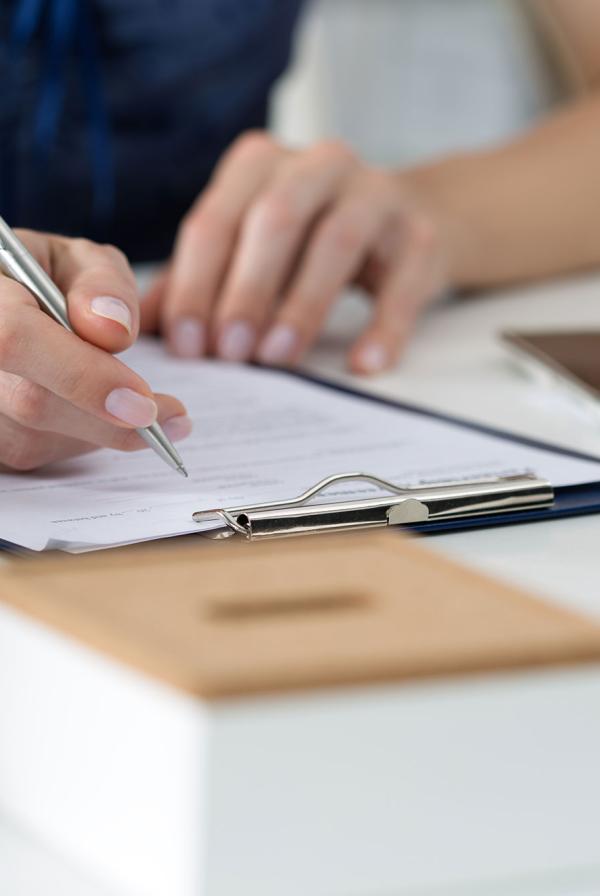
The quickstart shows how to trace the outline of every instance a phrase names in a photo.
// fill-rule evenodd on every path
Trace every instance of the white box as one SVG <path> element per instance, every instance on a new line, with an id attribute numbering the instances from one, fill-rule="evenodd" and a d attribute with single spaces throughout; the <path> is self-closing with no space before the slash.
<path id="1" fill-rule="evenodd" d="M 600 881 L 600 665 L 594 664 L 358 686 L 332 687 L 268 695 L 202 700 L 156 679 L 0 602 L 0 810 L 120 893 L 135 896 L 409 896 L 468 893 L 471 886 L 526 881 L 532 894 L 558 879 Z"/>

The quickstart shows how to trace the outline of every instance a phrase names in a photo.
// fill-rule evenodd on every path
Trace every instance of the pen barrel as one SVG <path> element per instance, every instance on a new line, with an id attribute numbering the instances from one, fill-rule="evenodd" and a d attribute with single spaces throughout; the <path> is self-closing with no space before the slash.
<path id="1" fill-rule="evenodd" d="M 40 308 L 66 329 L 73 331 L 69 321 L 67 303 L 66 298 L 39 264 L 14 236 L 5 221 L 0 217 L 0 266 L 6 275 L 25 286 L 35 296 Z"/>

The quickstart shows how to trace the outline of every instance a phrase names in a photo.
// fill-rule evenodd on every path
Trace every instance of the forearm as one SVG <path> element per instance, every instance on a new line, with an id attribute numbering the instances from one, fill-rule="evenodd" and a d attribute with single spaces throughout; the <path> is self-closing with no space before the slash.
<path id="1" fill-rule="evenodd" d="M 447 248 L 450 280 L 455 287 L 467 289 L 554 275 L 600 264 L 600 91 L 551 117 L 518 140 L 496 150 L 460 155 L 401 173 L 430 205 L 435 218 L 439 221 Z"/>

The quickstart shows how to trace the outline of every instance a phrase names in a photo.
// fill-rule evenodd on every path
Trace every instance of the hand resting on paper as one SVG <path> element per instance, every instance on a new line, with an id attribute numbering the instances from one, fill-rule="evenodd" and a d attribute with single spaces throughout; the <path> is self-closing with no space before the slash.
<path id="1" fill-rule="evenodd" d="M 206 190 L 202 193 L 181 224 L 173 257 L 142 303 L 143 329 L 162 331 L 173 353 L 183 358 L 212 354 L 230 361 L 257 360 L 265 364 L 296 365 L 314 343 L 331 308 L 346 286 L 361 286 L 373 297 L 373 319 L 350 350 L 349 364 L 356 373 L 374 373 L 394 365 L 421 309 L 446 286 L 444 253 L 437 223 L 405 178 L 395 172 L 371 168 L 340 142 L 324 142 L 302 151 L 288 150 L 263 132 L 251 132 L 240 137 L 226 153 Z"/>

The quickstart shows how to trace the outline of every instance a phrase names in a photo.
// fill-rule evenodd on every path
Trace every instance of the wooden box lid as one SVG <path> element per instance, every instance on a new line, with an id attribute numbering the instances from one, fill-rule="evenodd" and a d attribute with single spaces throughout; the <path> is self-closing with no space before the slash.
<path id="1" fill-rule="evenodd" d="M 0 601 L 117 660 L 196 696 L 213 698 L 358 683 L 406 680 L 600 660 L 600 625 L 495 582 L 441 558 L 413 540 L 395 533 L 369 533 L 257 543 L 215 543 L 196 538 L 74 557 L 59 555 L 11 563 L 0 570 Z"/>

